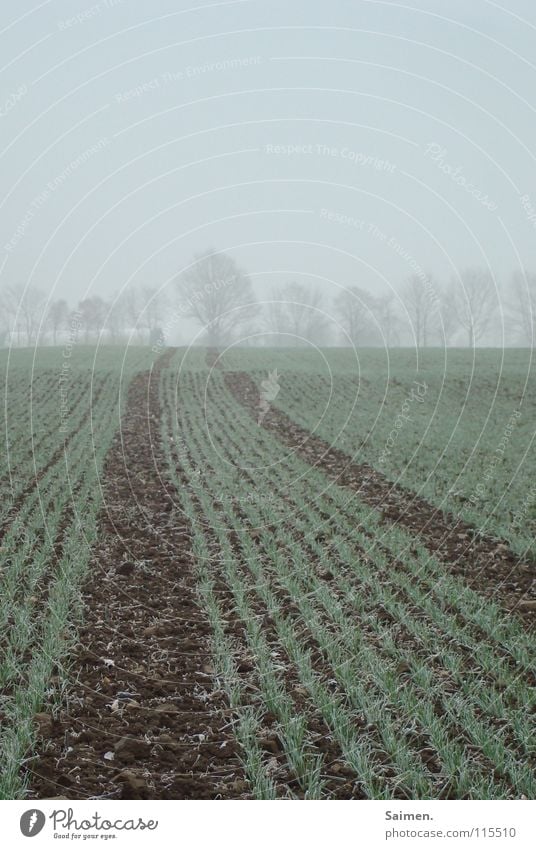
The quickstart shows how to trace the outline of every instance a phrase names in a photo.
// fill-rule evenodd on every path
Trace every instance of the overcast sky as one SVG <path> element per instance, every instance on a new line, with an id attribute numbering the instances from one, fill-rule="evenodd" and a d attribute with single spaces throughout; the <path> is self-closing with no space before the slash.
<path id="1" fill-rule="evenodd" d="M 165 288 L 196 252 L 210 246 L 231 252 L 251 273 L 261 296 L 290 277 L 325 286 L 357 283 L 378 293 L 397 288 L 417 265 L 445 278 L 464 265 L 487 265 L 500 281 L 523 264 L 536 271 L 535 65 L 536 9 L 532 0 L 416 0 L 407 3 L 370 0 L 243 0 L 215 3 L 176 0 L 31 3 L 4 4 L 0 32 L 1 282 L 31 282 L 73 302 L 89 293 L 107 294 L 135 281 Z"/>

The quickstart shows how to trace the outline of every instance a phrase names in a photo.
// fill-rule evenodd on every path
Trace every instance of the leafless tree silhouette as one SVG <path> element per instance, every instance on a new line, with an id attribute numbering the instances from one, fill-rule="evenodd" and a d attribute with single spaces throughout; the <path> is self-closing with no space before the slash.
<path id="1" fill-rule="evenodd" d="M 66 327 L 69 316 L 69 307 L 67 301 L 64 299 L 57 299 L 50 302 L 47 310 L 46 323 L 52 334 L 53 345 L 56 345 L 58 333 Z"/>
<path id="2" fill-rule="evenodd" d="M 343 337 L 346 342 L 350 341 L 355 346 L 367 344 L 374 335 L 375 322 L 374 315 L 377 304 L 376 299 L 368 292 L 357 286 L 342 290 L 334 299 L 334 311 L 344 332 Z"/>
<path id="3" fill-rule="evenodd" d="M 284 287 L 273 292 L 269 307 L 267 319 L 269 330 L 280 337 L 278 344 L 289 346 L 298 346 L 310 342 L 320 345 L 325 341 L 328 324 L 328 319 L 323 308 L 323 298 L 318 289 L 309 287 L 293 282 Z"/>
<path id="4" fill-rule="evenodd" d="M 512 300 L 508 306 L 508 323 L 517 339 L 530 346 L 534 346 L 536 338 L 536 274 L 525 270 L 521 271 L 517 270 L 512 276 Z"/>
<path id="5" fill-rule="evenodd" d="M 479 268 L 469 268 L 460 272 L 459 278 L 451 281 L 448 298 L 448 302 L 458 326 L 467 333 L 467 345 L 472 348 L 478 342 L 490 325 L 498 304 L 492 276 L 487 270 Z"/>
<path id="6" fill-rule="evenodd" d="M 438 299 L 435 293 L 435 287 L 431 275 L 424 276 L 414 274 L 407 279 L 402 290 L 402 299 L 411 323 L 412 331 L 417 347 L 427 347 L 431 334 L 435 329 L 438 305 Z"/>
<path id="7" fill-rule="evenodd" d="M 209 347 L 218 348 L 230 341 L 238 330 L 255 316 L 258 310 L 250 279 L 246 274 L 229 255 L 211 250 L 198 255 L 191 267 L 178 276 L 177 283 L 179 298 L 179 306 L 183 315 L 192 318 L 205 332 L 206 342 Z"/>

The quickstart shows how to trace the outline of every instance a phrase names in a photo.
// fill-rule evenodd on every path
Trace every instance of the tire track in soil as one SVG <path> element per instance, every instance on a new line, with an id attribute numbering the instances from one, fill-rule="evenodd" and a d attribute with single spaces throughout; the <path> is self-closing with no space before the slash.
<path id="1" fill-rule="evenodd" d="M 102 482 L 104 501 L 99 520 L 99 532 L 83 594 L 85 610 L 77 649 L 69 664 L 70 678 L 59 711 L 52 714 L 50 706 L 37 715 L 41 737 L 39 748 L 26 766 L 30 798 L 216 799 L 245 797 L 248 793 L 232 728 L 234 715 L 214 678 L 210 650 L 211 628 L 198 603 L 194 560 L 190 547 L 190 529 L 173 502 L 173 486 L 166 490 L 166 462 L 160 447 L 159 376 L 175 352 L 169 349 L 149 371 L 132 378 L 120 432 L 115 437 L 105 463 Z"/>
<path id="2" fill-rule="evenodd" d="M 293 520 L 285 524 L 286 530 L 302 547 L 307 554 L 309 563 L 317 563 L 318 575 L 331 582 L 334 576 L 328 568 L 327 572 L 322 560 L 322 554 L 314 548 L 301 531 L 297 531 Z M 445 606 L 445 610 L 463 627 L 469 627 L 476 636 L 477 641 L 486 641 L 490 636 L 474 622 L 465 620 L 453 606 Z M 390 567 L 407 575 L 407 568 L 385 544 L 368 532 L 368 538 L 390 560 Z M 387 585 L 397 600 L 412 609 L 415 603 L 403 588 L 399 586 L 394 588 L 391 581 L 387 579 Z M 508 650 L 499 643 L 493 646 L 499 657 L 506 660 L 512 669 L 516 670 L 518 666 Z M 319 515 L 320 527 L 332 522 L 332 513 L 316 505 Z M 369 558 L 369 551 L 352 541 L 355 552 L 359 552 L 365 561 Z M 534 686 L 535 680 L 533 673 L 528 669 L 524 671 L 518 671 L 519 676 L 527 674 L 528 686 Z M 379 612 L 380 618 L 389 621 L 393 621 L 390 613 L 381 605 Z M 324 544 L 327 538 L 325 532 L 321 530 L 314 538 L 314 542 Z M 360 579 L 350 572 L 351 581 L 362 588 L 362 592 L 367 593 Z M 455 644 L 458 651 L 466 652 L 466 646 L 451 637 L 450 644 Z M 496 686 L 496 678 L 485 676 L 482 672 L 482 680 L 487 682 L 489 686 Z M 253 488 L 255 484 L 254 476 L 248 472 L 243 476 L 248 479 Z M 424 614 L 424 619 L 434 628 L 434 621 L 428 614 Z M 421 645 L 412 638 L 410 641 L 416 650 Z M 432 592 L 424 583 L 422 588 L 429 596 Z M 423 619 L 423 610 L 419 607 L 418 612 L 419 619 Z M 350 511 L 346 507 L 345 512 L 346 517 L 350 517 Z M 420 586 L 422 580 L 416 578 L 416 583 Z M 207 389 L 207 398 L 210 398 L 210 389 Z M 442 639 L 441 634 L 437 639 Z"/>
<path id="3" fill-rule="evenodd" d="M 348 455 L 297 425 L 285 413 L 272 406 L 263 421 L 263 427 L 312 466 L 318 467 L 330 481 L 355 492 L 363 502 L 377 510 L 383 523 L 398 524 L 419 536 L 429 550 L 457 576 L 463 579 L 473 590 L 493 600 L 507 610 L 514 611 L 529 626 L 534 626 L 536 570 L 534 564 L 520 558 L 504 543 L 481 534 L 467 523 L 434 507 L 417 495 L 390 481 L 368 464 L 355 463 Z M 259 390 L 250 375 L 244 372 L 229 371 L 224 376 L 226 386 L 234 397 L 257 420 Z"/>

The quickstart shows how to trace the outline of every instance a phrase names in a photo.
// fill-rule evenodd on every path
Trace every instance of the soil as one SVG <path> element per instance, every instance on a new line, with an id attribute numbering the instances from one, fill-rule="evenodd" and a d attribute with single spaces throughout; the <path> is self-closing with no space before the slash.
<path id="1" fill-rule="evenodd" d="M 233 731 L 236 720 L 212 666 L 211 629 L 196 594 L 197 578 L 189 524 L 173 499 L 174 487 L 166 478 L 166 459 L 160 446 L 161 418 L 158 389 L 160 373 L 174 353 L 168 350 L 151 370 L 132 379 L 121 428 L 106 459 L 102 482 L 104 502 L 87 582 L 83 588 L 84 616 L 75 653 L 69 659 L 69 678 L 59 706 L 47 705 L 35 716 L 41 743 L 25 766 L 31 798 L 94 799 L 229 799 L 252 798 Z M 400 524 L 417 536 L 453 572 L 479 592 L 519 614 L 530 625 L 534 608 L 527 604 L 534 581 L 533 566 L 519 561 L 506 545 L 477 533 L 475 529 L 392 483 L 369 465 L 352 463 L 351 458 L 294 424 L 286 415 L 272 407 L 262 425 L 338 485 L 345 486 L 380 513 L 385 524 Z M 298 670 L 284 651 L 266 605 L 252 592 L 249 597 L 255 615 L 263 624 L 263 634 L 273 650 L 297 714 L 306 715 L 308 736 L 324 759 L 323 775 L 327 798 L 365 798 L 359 777 L 352 771 L 319 712 L 313 709 Z M 254 707 L 263 686 L 230 590 L 220 576 L 214 587 L 225 610 L 225 631 L 235 647 L 239 672 Z M 289 766 L 276 715 L 265 712 L 260 718 L 262 733 L 259 743 L 280 796 L 304 794 Z M 393 798 L 406 798 L 409 794 L 382 752 L 379 730 L 355 714 L 355 733 L 366 734 L 373 744 L 371 755 L 393 783 Z M 257 420 L 258 389 L 246 373 L 228 372 L 224 379 L 235 397 Z M 303 639 L 315 668 L 329 684 L 335 684 L 332 671 L 313 638 L 304 631 Z M 416 740 L 416 750 L 433 780 L 441 768 L 428 739 Z M 274 589 L 289 622 L 299 618 L 295 602 L 274 579 Z M 239 563 L 242 553 L 240 538 L 229 538 Z M 250 586 L 251 576 L 243 570 L 244 587 Z M 208 364 L 216 366 L 216 353 L 210 351 Z M 60 686 L 64 676 L 58 672 L 54 684 Z"/>
<path id="2" fill-rule="evenodd" d="M 132 378 L 122 426 L 107 456 L 102 482 L 104 501 L 89 576 L 83 590 L 85 609 L 77 650 L 69 660 L 70 678 L 62 693 L 60 708 L 46 707 L 36 716 L 41 740 L 36 753 L 26 764 L 29 798 L 211 799 L 248 797 L 248 792 L 233 732 L 233 716 L 210 662 L 210 628 L 197 600 L 194 562 L 190 547 L 190 530 L 166 486 L 165 463 L 160 447 L 159 373 L 173 352 L 168 350 L 151 370 Z"/>
<path id="3" fill-rule="evenodd" d="M 348 455 L 297 425 L 282 411 L 271 407 L 263 421 L 263 426 L 310 464 L 322 470 L 330 481 L 354 491 L 362 501 L 378 511 L 383 522 L 402 526 L 420 537 L 424 545 L 457 576 L 463 579 L 471 588 L 496 602 L 508 611 L 514 611 L 529 628 L 534 626 L 536 606 L 536 565 L 512 552 L 506 543 L 485 535 L 459 518 L 434 507 L 414 493 L 392 482 L 371 466 L 353 462 Z M 225 379 L 227 386 L 237 400 L 257 419 L 259 391 L 251 377 L 245 372 L 226 372 Z"/>

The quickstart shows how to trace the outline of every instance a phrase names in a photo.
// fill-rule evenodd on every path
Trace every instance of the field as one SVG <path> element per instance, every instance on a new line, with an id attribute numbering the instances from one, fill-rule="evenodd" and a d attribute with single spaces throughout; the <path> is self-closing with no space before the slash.
<path id="1" fill-rule="evenodd" d="M 20 766 L 36 738 L 35 719 L 45 699 L 59 693 L 65 681 L 57 672 L 74 643 L 80 614 L 80 591 L 97 531 L 96 520 L 101 506 L 100 479 L 103 462 L 119 423 L 119 404 L 133 370 L 146 367 L 150 360 L 146 352 L 130 352 L 122 371 L 115 352 L 99 357 L 94 364 L 94 350 L 80 350 L 64 361 L 57 351 L 40 351 L 36 362 L 31 351 L 2 356 L 2 368 L 5 427 L 0 477 L 1 497 L 1 583 L 0 610 L 1 628 L 0 704 L 1 798 L 15 798 L 22 792 Z"/>
<path id="2" fill-rule="evenodd" d="M 157 358 L 144 348 L 123 352 L 77 349 L 66 365 L 58 351 L 41 352 L 37 363 L 23 350 L 3 359 L 7 451 L 2 466 L 0 753 L 2 798 L 534 799 L 534 586 L 536 499 L 534 484 L 534 402 L 532 364 L 528 351 L 425 351 L 419 359 L 410 351 L 326 351 L 169 349 Z"/>
<path id="3" fill-rule="evenodd" d="M 276 403 L 295 422 L 361 462 L 368 462 L 390 479 L 425 498 L 429 503 L 458 515 L 488 533 L 507 540 L 515 552 L 536 554 L 536 490 L 532 484 L 536 470 L 532 352 L 528 350 L 476 350 L 474 358 L 467 351 L 424 349 L 417 358 L 414 351 L 383 352 L 370 350 L 356 356 L 344 351 L 324 351 L 321 356 L 253 352 L 240 365 L 240 354 L 226 357 L 229 368 L 245 370 L 259 383 L 269 367 L 285 374 Z M 387 444 L 400 415 L 400 424 L 392 448 Z M 410 422 L 402 414 L 405 402 Z"/>

